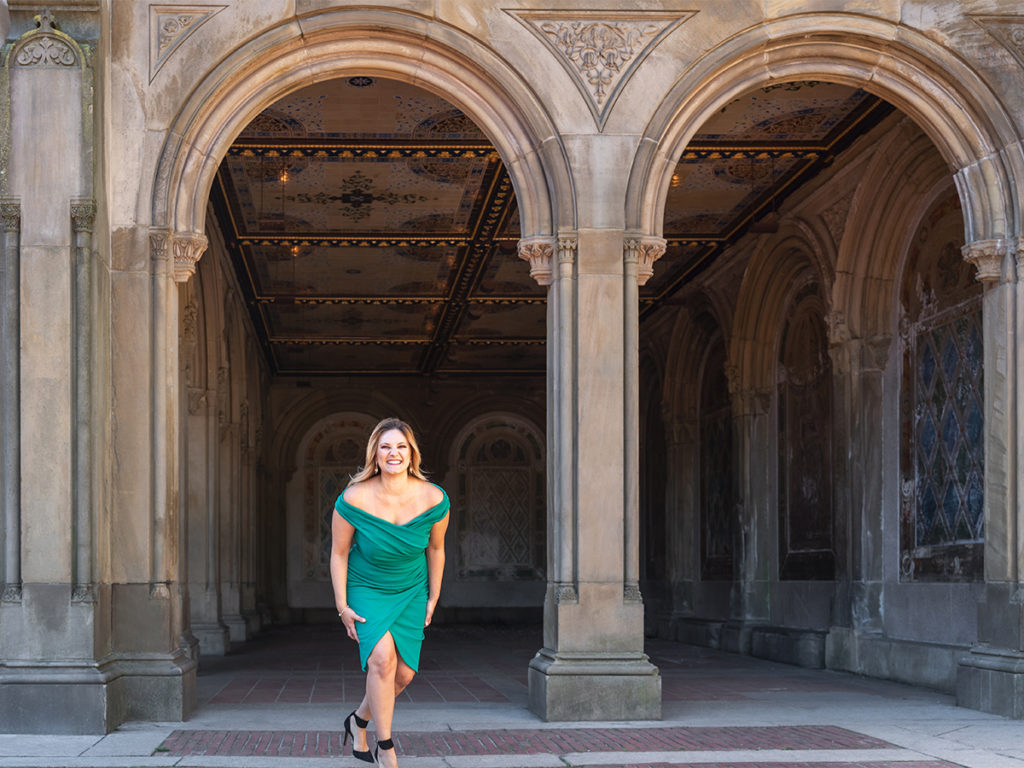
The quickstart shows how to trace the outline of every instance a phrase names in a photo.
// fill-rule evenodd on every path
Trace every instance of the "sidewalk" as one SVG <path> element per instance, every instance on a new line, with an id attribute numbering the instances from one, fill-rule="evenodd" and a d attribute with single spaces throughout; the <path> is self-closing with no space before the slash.
<path id="1" fill-rule="evenodd" d="M 826 671 L 804 669 L 663 641 L 651 641 L 647 650 L 663 675 L 663 721 L 619 723 L 543 723 L 526 710 L 526 667 L 540 643 L 539 630 L 432 628 L 425 643 L 420 675 L 398 701 L 394 734 L 402 768 L 532 768 L 597 766 L 727 768 L 1024 768 L 1024 723 L 956 707 L 951 697 L 934 692 Z M 271 629 L 227 657 L 202 659 L 198 684 L 199 707 L 186 723 L 130 723 L 108 736 L 0 735 L 0 766 L 15 768 L 121 768 L 159 766 L 198 768 L 311 768 L 361 765 L 340 742 L 340 723 L 361 697 L 363 677 L 352 644 L 334 626 Z"/>

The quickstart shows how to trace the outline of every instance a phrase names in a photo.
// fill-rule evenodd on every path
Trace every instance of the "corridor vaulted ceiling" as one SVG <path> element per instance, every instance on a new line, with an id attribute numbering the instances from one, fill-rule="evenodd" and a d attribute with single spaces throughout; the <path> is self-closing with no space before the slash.
<path id="1" fill-rule="evenodd" d="M 293 93 L 259 114 L 234 142 L 220 168 L 212 196 L 217 223 L 229 245 L 252 318 L 272 369 L 282 375 L 375 374 L 544 374 L 545 290 L 530 279 L 528 265 L 516 257 L 519 223 L 511 182 L 493 145 L 469 119 L 444 99 L 408 84 L 378 78 L 354 77 L 318 83 Z M 642 309 L 648 313 L 713 260 L 853 140 L 881 120 L 892 108 L 863 91 L 830 83 L 798 82 L 758 89 L 729 104 L 710 120 L 685 150 L 671 182 L 663 230 L 670 246 L 641 293 Z"/>

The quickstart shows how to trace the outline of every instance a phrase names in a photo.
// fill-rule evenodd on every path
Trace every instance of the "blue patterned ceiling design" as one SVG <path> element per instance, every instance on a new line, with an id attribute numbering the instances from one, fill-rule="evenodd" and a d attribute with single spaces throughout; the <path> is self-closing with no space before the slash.
<path id="1" fill-rule="evenodd" d="M 499 155 L 483 132 L 451 103 L 416 86 L 370 76 L 316 83 L 288 95 L 258 115 L 237 138 L 223 162 L 212 195 L 216 220 L 229 247 L 262 344 L 274 371 L 283 375 L 480 373 L 498 375 L 545 373 L 545 290 L 529 278 L 529 266 L 515 255 L 520 229 L 513 191 Z M 842 85 L 806 81 L 758 89 L 733 101 L 711 118 L 680 158 L 667 201 L 664 228 L 669 247 L 642 293 L 642 312 L 650 312 L 748 231 L 749 227 L 840 150 L 887 114 L 888 107 L 867 93 Z"/>

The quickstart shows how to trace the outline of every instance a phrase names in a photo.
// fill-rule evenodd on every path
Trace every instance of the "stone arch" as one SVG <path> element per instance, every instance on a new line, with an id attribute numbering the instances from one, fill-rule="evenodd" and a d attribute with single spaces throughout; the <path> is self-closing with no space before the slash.
<path id="1" fill-rule="evenodd" d="M 491 50 L 452 27 L 407 11 L 358 8 L 331 10 L 295 17 L 263 32 L 226 56 L 196 87 L 169 128 L 157 165 L 153 186 L 151 220 L 156 231 L 173 233 L 176 278 L 186 280 L 206 243 L 204 233 L 207 199 L 217 169 L 231 142 L 262 109 L 302 86 L 352 73 L 400 79 L 438 94 L 465 112 L 493 142 L 505 164 L 515 189 L 524 237 L 551 236 L 559 229 L 575 228 L 575 207 L 568 161 L 552 121 L 531 88 Z"/>
<path id="2" fill-rule="evenodd" d="M 869 338 L 893 334 L 897 297 L 895 292 L 908 244 L 924 211 L 953 183 L 948 170 L 932 143 L 916 126 L 905 124 L 876 151 L 854 195 L 844 232 L 867 233 L 866 237 L 845 237 L 839 246 L 835 281 L 831 293 L 834 310 L 852 337 Z"/>
<path id="3" fill-rule="evenodd" d="M 745 273 L 738 297 L 732 337 L 729 343 L 730 388 L 737 394 L 773 388 L 776 365 L 779 358 L 780 330 L 789 301 L 808 282 L 816 282 L 822 295 L 826 297 L 829 284 L 828 275 L 822 273 L 821 260 L 816 258 L 815 244 L 806 240 L 801 232 L 792 228 L 784 228 L 778 239 L 755 252 Z"/>
<path id="4" fill-rule="evenodd" d="M 929 136 L 955 177 L 964 212 L 966 242 L 1012 238 L 1021 227 L 1020 201 L 1015 192 L 1020 135 L 1001 101 L 971 68 L 951 51 L 918 32 L 886 20 L 846 14 L 816 13 L 795 15 L 763 22 L 729 39 L 697 61 L 673 86 L 649 123 L 640 142 L 628 183 L 626 205 L 627 230 L 660 237 L 666 200 L 676 161 L 689 141 L 712 114 L 735 97 L 755 87 L 798 79 L 818 78 L 861 87 L 889 101 L 911 117 Z"/>

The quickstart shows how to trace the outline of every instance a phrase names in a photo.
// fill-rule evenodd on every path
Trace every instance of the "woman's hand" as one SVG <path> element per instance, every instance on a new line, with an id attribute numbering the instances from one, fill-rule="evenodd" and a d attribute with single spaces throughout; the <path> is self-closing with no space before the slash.
<path id="1" fill-rule="evenodd" d="M 349 638 L 359 643 L 359 638 L 355 626 L 355 622 L 365 623 L 366 619 L 360 616 L 350 607 L 346 606 L 339 614 L 340 617 L 346 629 Z"/>
<path id="2" fill-rule="evenodd" d="M 428 627 L 430 625 L 437 600 L 428 599 L 426 609 L 426 613 L 424 627 Z"/>

